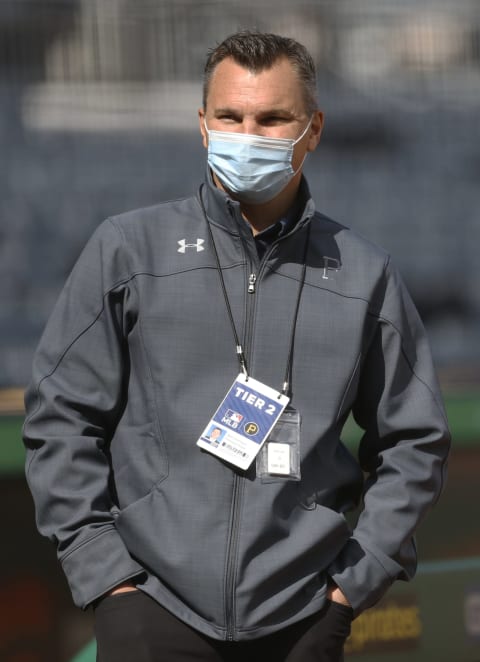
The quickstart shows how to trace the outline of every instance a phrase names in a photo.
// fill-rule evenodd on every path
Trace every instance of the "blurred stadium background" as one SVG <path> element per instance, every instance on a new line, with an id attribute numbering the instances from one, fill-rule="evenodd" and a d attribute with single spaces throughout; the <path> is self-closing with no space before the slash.
<path id="1" fill-rule="evenodd" d="M 13 0 L 0 0 L 0 433 L 0 510 L 3 526 L 0 550 L 0 661 L 13 662 L 94 662 L 91 615 L 73 608 L 52 548 L 34 530 L 32 505 L 23 478 L 21 441 L 22 391 L 29 378 L 31 357 L 48 315 L 75 260 L 94 228 L 108 215 L 196 191 L 206 161 L 198 133 L 196 112 L 201 102 L 201 75 L 207 49 L 238 28 L 257 28 L 293 36 L 308 46 L 317 61 L 321 106 L 327 115 L 323 141 L 305 167 L 318 208 L 387 248 L 400 268 L 427 326 L 447 403 L 454 439 L 449 481 L 445 495 L 417 536 L 421 564 L 415 582 L 397 587 L 380 604 L 355 622 L 346 657 L 359 662 L 396 661 L 475 662 L 480 660 L 480 260 L 480 2 L 476 0 L 255 0 Z M 345 437 L 354 450 L 357 432 L 351 425 Z"/>

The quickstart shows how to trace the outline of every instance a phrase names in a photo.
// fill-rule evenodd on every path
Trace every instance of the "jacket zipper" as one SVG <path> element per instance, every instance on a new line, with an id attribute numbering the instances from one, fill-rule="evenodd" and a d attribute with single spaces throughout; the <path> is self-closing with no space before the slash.
<path id="1" fill-rule="evenodd" d="M 240 475 L 234 474 L 234 480 L 232 502 L 230 534 L 228 544 L 226 575 L 226 624 L 227 626 L 226 637 L 229 642 L 233 640 L 235 625 L 235 591 L 236 571 L 241 503 L 243 481 Z M 246 328 L 245 347 L 250 359 L 251 357 L 251 341 L 253 337 L 253 314 L 254 302 L 255 296 L 248 298 L 246 312 Z M 247 292 L 250 295 L 256 295 L 256 287 L 257 275 L 251 271 L 248 276 L 247 281 L 248 285 Z"/>
<path id="2" fill-rule="evenodd" d="M 238 474 L 234 474 L 234 479 L 232 500 L 230 533 L 228 543 L 226 569 L 225 592 L 226 638 L 229 642 L 233 640 L 235 627 L 235 590 L 239 529 L 243 480 Z M 251 343 L 253 336 L 253 311 L 255 303 L 255 296 L 247 301 L 246 316 L 246 336 L 244 340 L 244 345 L 248 354 L 249 359 L 252 355 L 252 348 Z M 258 275 L 251 270 L 247 278 L 247 294 L 256 295 L 256 286 Z M 272 251 L 277 240 L 266 253 L 259 268 L 258 274 L 261 275 L 267 257 Z M 245 255 L 247 264 L 251 265 L 247 255 Z"/>
<path id="3" fill-rule="evenodd" d="M 243 482 L 240 476 L 235 474 L 234 479 L 231 514 L 231 524 L 227 555 L 226 578 L 226 624 L 227 626 L 226 637 L 228 641 L 232 641 L 234 637 L 235 623 L 235 592 L 236 570 L 238 544 L 242 489 Z"/>
<path id="4" fill-rule="evenodd" d="M 243 479 L 239 474 L 235 473 L 233 479 L 232 503 L 231 507 L 230 524 L 227 552 L 225 579 L 225 605 L 226 627 L 226 639 L 231 642 L 234 638 L 235 622 L 235 596 L 236 570 L 238 551 L 239 529 L 242 497 L 244 484 Z M 244 247 L 245 261 L 250 268 L 250 273 L 247 277 L 247 291 L 250 295 L 255 293 L 256 274 L 251 271 L 252 266 Z M 248 301 L 245 312 L 246 320 L 246 336 L 243 342 L 248 342 L 250 338 L 251 332 L 249 320 L 251 316 L 251 308 L 250 301 Z M 234 210 L 230 208 L 230 213 L 234 214 Z M 249 348 L 248 345 L 244 345 L 248 352 Z"/>
<path id="5" fill-rule="evenodd" d="M 283 238 L 275 240 L 267 250 L 260 264 L 258 272 L 258 277 L 255 272 L 251 272 L 248 277 L 248 287 L 247 292 L 250 294 L 255 294 L 256 290 L 256 283 L 259 277 L 263 271 L 263 264 L 265 264 L 269 256 L 273 250 L 277 243 L 279 243 Z"/>

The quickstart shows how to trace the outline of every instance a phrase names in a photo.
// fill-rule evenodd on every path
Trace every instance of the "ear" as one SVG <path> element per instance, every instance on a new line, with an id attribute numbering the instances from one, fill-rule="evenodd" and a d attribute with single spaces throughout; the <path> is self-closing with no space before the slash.
<path id="1" fill-rule="evenodd" d="M 207 132 L 205 128 L 205 112 L 202 108 L 198 110 L 199 124 L 200 132 L 202 136 L 202 139 L 203 145 L 206 149 L 208 146 L 208 136 Z"/>
<path id="2" fill-rule="evenodd" d="M 319 110 L 313 114 L 310 129 L 309 140 L 307 146 L 307 152 L 313 152 L 319 144 L 324 124 L 324 114 Z"/>

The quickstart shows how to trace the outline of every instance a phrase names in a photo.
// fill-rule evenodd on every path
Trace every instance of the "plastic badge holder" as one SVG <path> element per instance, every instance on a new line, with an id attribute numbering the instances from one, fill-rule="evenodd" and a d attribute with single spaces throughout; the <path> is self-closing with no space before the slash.
<path id="1" fill-rule="evenodd" d="M 291 407 L 287 406 L 259 453 L 256 462 L 257 477 L 261 478 L 262 482 L 297 481 L 301 480 L 300 465 L 300 436 L 301 418 L 299 412 Z"/>

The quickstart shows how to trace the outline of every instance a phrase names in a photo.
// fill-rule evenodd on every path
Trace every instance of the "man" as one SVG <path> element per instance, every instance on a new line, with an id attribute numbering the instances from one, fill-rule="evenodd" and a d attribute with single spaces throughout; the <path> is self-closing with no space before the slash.
<path id="1" fill-rule="evenodd" d="M 219 442 L 224 433 L 223 429 L 218 427 L 212 426 L 209 433 L 208 434 L 207 438 L 208 442 L 213 444 L 218 445 Z"/>
<path id="2" fill-rule="evenodd" d="M 314 209 L 302 171 L 303 161 L 319 144 L 324 119 L 315 98 L 315 69 L 305 48 L 293 40 L 269 34 L 241 33 L 231 36 L 211 52 L 206 65 L 203 108 L 199 112 L 200 130 L 208 156 L 207 177 L 196 196 L 121 215 L 102 224 L 89 242 L 67 282 L 36 353 L 32 383 L 26 395 L 27 476 L 36 504 L 39 530 L 53 540 L 78 606 L 95 606 L 98 653 L 100 662 L 264 659 L 293 662 L 339 661 L 353 616 L 374 604 L 395 580 L 413 577 L 416 561 L 413 533 L 441 491 L 449 442 L 444 412 L 422 324 L 387 254 Z M 364 431 L 357 461 L 345 448 L 339 435 L 351 411 Z M 224 441 L 217 449 L 200 439 L 213 424 L 224 430 Z M 343 517 L 363 496 L 363 509 L 353 532 Z"/>

